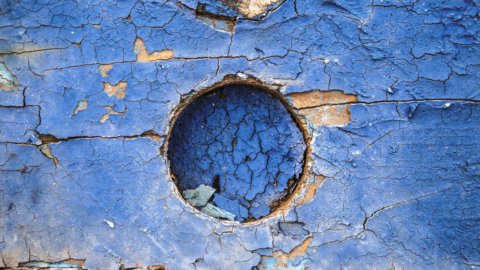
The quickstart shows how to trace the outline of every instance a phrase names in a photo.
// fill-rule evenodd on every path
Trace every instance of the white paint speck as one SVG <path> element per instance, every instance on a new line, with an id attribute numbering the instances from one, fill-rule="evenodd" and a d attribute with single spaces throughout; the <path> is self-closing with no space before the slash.
<path id="1" fill-rule="evenodd" d="M 108 220 L 104 220 L 104 221 L 109 227 L 113 229 L 115 226 L 113 222 Z"/>
<path id="2" fill-rule="evenodd" d="M 449 108 L 451 105 L 451 103 L 445 103 L 444 107 L 445 105 L 445 108 Z"/>
<path id="3" fill-rule="evenodd" d="M 237 76 L 243 79 L 247 79 L 248 77 L 246 74 L 239 72 L 238 71 Z"/>

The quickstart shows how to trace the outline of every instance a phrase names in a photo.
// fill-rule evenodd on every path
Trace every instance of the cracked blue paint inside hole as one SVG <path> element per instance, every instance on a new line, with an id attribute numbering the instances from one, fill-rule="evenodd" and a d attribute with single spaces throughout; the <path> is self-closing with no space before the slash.
<path id="1" fill-rule="evenodd" d="M 198 97 L 185 107 L 174 123 L 169 139 L 168 154 L 172 176 L 185 200 L 197 209 L 214 217 L 244 222 L 256 220 L 266 216 L 278 207 L 291 195 L 303 171 L 306 146 L 303 134 L 293 116 L 281 100 L 264 90 L 245 85 L 229 85 L 216 89 Z"/>

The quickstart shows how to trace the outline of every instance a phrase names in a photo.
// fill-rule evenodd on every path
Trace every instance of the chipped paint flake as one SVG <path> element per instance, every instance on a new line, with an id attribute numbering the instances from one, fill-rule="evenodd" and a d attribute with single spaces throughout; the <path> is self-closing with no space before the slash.
<path id="1" fill-rule="evenodd" d="M 137 55 L 137 61 L 140 62 L 147 62 L 172 59 L 174 56 L 174 52 L 175 51 L 166 49 L 164 50 L 152 52 L 151 54 L 148 53 L 145 47 L 145 45 L 142 39 L 138 38 L 137 38 L 134 45 L 134 50 Z"/>
<path id="2" fill-rule="evenodd" d="M 109 97 L 114 96 L 119 99 L 123 99 L 125 96 L 127 84 L 127 82 L 124 82 L 122 81 L 114 85 L 110 84 L 106 82 L 103 83 L 104 87 L 104 91 Z"/>
<path id="3" fill-rule="evenodd" d="M 116 111 L 110 106 L 106 106 L 103 108 L 105 108 L 109 111 L 103 115 L 100 119 L 99 121 L 100 123 L 104 123 L 109 119 L 111 115 L 121 115 L 123 117 L 125 112 L 120 112 Z"/>
<path id="4" fill-rule="evenodd" d="M 306 258 L 307 254 L 307 250 L 309 245 L 313 239 L 313 237 L 308 237 L 299 245 L 293 249 L 288 253 L 283 252 L 282 250 L 278 250 L 273 252 L 272 256 L 262 256 L 261 260 L 258 266 L 257 265 L 258 269 L 279 269 L 308 269 L 306 264 L 310 261 Z"/>
<path id="5" fill-rule="evenodd" d="M 107 64 L 105 65 L 100 65 L 98 69 L 100 74 L 101 74 L 102 77 L 107 77 L 109 72 L 113 67 L 113 65 L 111 64 Z"/>
<path id="6" fill-rule="evenodd" d="M 17 90 L 18 88 L 18 83 L 16 78 L 8 69 L 3 63 L 0 63 L 0 90 L 8 91 Z"/>
<path id="7" fill-rule="evenodd" d="M 300 196 L 295 201 L 296 205 L 300 205 L 305 204 L 311 202 L 314 198 L 316 194 L 317 189 L 321 186 L 322 183 L 325 178 L 325 176 L 315 176 L 310 179 L 310 180 L 306 182 L 305 186 L 301 189 L 304 189 L 300 192 Z"/>
<path id="8" fill-rule="evenodd" d="M 52 160 L 54 163 L 55 167 L 57 167 L 58 163 L 58 159 L 53 155 L 51 149 L 49 145 L 43 144 L 45 145 L 40 145 L 39 148 L 42 153 L 43 154 L 48 158 Z"/>
<path id="9" fill-rule="evenodd" d="M 299 113 L 305 116 L 308 123 L 312 124 L 317 127 L 324 126 L 344 126 L 348 124 L 351 120 L 351 116 L 349 111 L 350 105 L 332 105 L 334 106 L 329 106 L 313 108 L 305 109 L 299 111 Z"/>
<path id="10" fill-rule="evenodd" d="M 301 109 L 326 105 L 331 105 L 349 103 L 356 102 L 357 98 L 355 95 L 347 94 L 337 90 L 331 91 L 314 91 L 299 93 L 292 93 L 288 95 L 291 99 L 293 106 L 298 109 Z"/>
<path id="11" fill-rule="evenodd" d="M 324 126 L 343 126 L 349 123 L 351 119 L 349 110 L 351 103 L 357 102 L 357 97 L 354 95 L 344 93 L 340 91 L 335 90 L 333 91 L 313 91 L 301 93 L 292 93 L 287 96 L 289 96 L 294 107 L 299 110 L 299 114 L 305 116 L 307 122 L 317 127 Z"/>
<path id="12" fill-rule="evenodd" d="M 80 100 L 77 105 L 73 113 L 73 115 L 75 115 L 79 113 L 79 112 L 87 109 L 88 107 L 88 101 L 85 99 L 81 100 Z"/>
<path id="13" fill-rule="evenodd" d="M 284 1 L 280 0 L 241 0 L 237 1 L 227 0 L 221 0 L 226 4 L 236 9 L 236 10 L 247 18 L 254 18 L 260 15 L 265 14 L 270 6 Z"/>

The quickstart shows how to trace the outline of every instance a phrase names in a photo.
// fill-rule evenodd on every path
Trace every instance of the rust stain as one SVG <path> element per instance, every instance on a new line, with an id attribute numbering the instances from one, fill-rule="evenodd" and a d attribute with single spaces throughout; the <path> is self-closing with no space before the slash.
<path id="1" fill-rule="evenodd" d="M 285 254 L 281 251 L 276 251 L 274 254 L 278 252 L 283 254 L 279 257 L 285 258 L 287 260 L 292 260 L 298 257 L 302 257 L 306 255 L 307 249 L 310 243 L 313 239 L 313 237 L 308 237 L 298 246 L 293 249 L 290 253 L 286 254 Z"/>
<path id="2" fill-rule="evenodd" d="M 154 265 L 152 266 L 148 266 L 147 269 L 150 270 L 168 270 L 165 266 L 161 265 Z"/>
<path id="3" fill-rule="evenodd" d="M 58 163 L 58 159 L 52 154 L 51 149 L 49 146 L 44 144 L 45 145 L 40 145 L 39 148 L 43 155 L 50 159 L 54 162 L 55 167 L 57 167 Z"/>
<path id="4" fill-rule="evenodd" d="M 81 268 L 83 268 L 84 264 L 86 260 L 84 259 L 79 259 L 69 258 L 71 259 L 67 259 L 60 262 L 63 263 L 65 263 L 74 265 L 78 265 Z"/>
<path id="5" fill-rule="evenodd" d="M 86 99 L 82 99 L 84 100 L 80 100 L 77 105 L 75 109 L 74 110 L 73 115 L 75 115 L 79 113 L 79 112 L 87 109 L 88 107 L 88 103 Z"/>
<path id="6" fill-rule="evenodd" d="M 106 64 L 104 65 L 100 65 L 98 69 L 102 77 L 107 77 L 109 72 L 113 67 L 113 65 L 111 64 Z"/>
<path id="7" fill-rule="evenodd" d="M 302 109 L 312 107 L 324 105 L 332 105 L 345 103 L 349 103 L 358 101 L 356 96 L 351 94 L 346 94 L 341 91 L 334 90 L 332 91 L 316 91 L 302 92 L 292 93 L 288 95 L 291 98 L 293 106 L 298 109 Z"/>
<path id="8" fill-rule="evenodd" d="M 122 81 L 114 85 L 110 84 L 106 82 L 103 83 L 104 87 L 104 91 L 109 97 L 114 96 L 119 99 L 123 99 L 125 96 L 127 84 L 127 82 L 124 82 Z"/>
<path id="9" fill-rule="evenodd" d="M 326 105 L 328 106 L 300 110 L 299 113 L 305 116 L 307 121 L 317 127 L 324 126 L 343 126 L 347 124 L 351 121 L 351 116 L 349 111 L 350 105 Z"/>
<path id="10" fill-rule="evenodd" d="M 272 256 L 262 256 L 262 259 L 258 266 L 259 269 L 274 269 L 272 270 L 288 269 L 288 262 L 294 262 L 297 258 L 305 256 L 309 245 L 314 238 L 310 236 L 311 237 L 306 238 L 303 242 L 288 253 L 286 253 L 280 250 L 273 252 Z M 269 258 L 274 258 L 274 264 L 266 264 L 265 261 Z"/>
<path id="11" fill-rule="evenodd" d="M 332 91 L 313 91 L 301 93 L 292 93 L 288 95 L 290 98 L 293 106 L 298 110 L 299 114 L 305 116 L 306 120 L 317 127 L 324 126 L 343 126 L 349 123 L 351 119 L 349 108 L 350 108 L 351 104 L 358 101 L 357 96 L 350 94 L 346 94 L 341 91 L 336 90 Z"/>
<path id="12" fill-rule="evenodd" d="M 147 137 L 153 140 L 154 141 L 160 141 L 162 140 L 162 136 L 161 136 L 156 133 L 152 131 L 147 131 L 143 133 L 142 132 L 142 136 Z"/>
<path id="13" fill-rule="evenodd" d="M 247 18 L 253 18 L 266 12 L 269 6 L 278 2 L 283 1 L 281 0 L 235 0 L 237 1 L 229 0 L 222 0 L 224 3 L 231 7 L 235 9 L 242 14 Z"/>
<path id="14" fill-rule="evenodd" d="M 134 50 L 137 56 L 137 61 L 140 62 L 147 62 L 172 59 L 174 56 L 174 52 L 175 51 L 166 49 L 164 50 L 152 52 L 151 54 L 148 54 L 147 49 L 146 51 L 145 45 L 142 39 L 138 38 L 137 38 L 134 45 Z"/>
<path id="15" fill-rule="evenodd" d="M 200 21 L 213 28 L 230 34 L 234 33 L 236 22 L 236 18 L 234 17 L 225 16 L 216 14 L 206 11 L 206 4 L 198 3 L 196 10 L 196 18 Z"/>
<path id="16" fill-rule="evenodd" d="M 119 112 L 114 110 L 113 107 L 109 106 L 104 106 L 104 108 L 108 109 L 108 112 L 103 115 L 100 119 L 99 121 L 100 123 L 104 123 L 109 119 L 111 115 L 121 115 L 123 118 L 125 112 Z"/>
<path id="17" fill-rule="evenodd" d="M 317 175 L 313 176 L 310 172 L 307 177 L 301 185 L 297 191 L 285 201 L 281 203 L 277 209 L 275 209 L 275 213 L 279 213 L 279 214 L 283 215 L 289 211 L 292 207 L 308 203 L 314 199 L 317 190 L 321 185 L 326 177 L 322 175 Z"/>
<path id="18" fill-rule="evenodd" d="M 296 200 L 296 204 L 299 205 L 305 204 L 311 202 L 314 198 L 316 194 L 316 192 L 318 188 L 326 177 L 324 176 L 314 176 L 311 180 L 306 183 L 303 192 L 301 192 L 302 196 Z"/>
<path id="19" fill-rule="evenodd" d="M 39 137 L 42 142 L 42 144 L 45 144 L 56 143 L 60 142 L 60 140 L 54 136 L 49 134 L 39 134 Z"/>
<path id="20" fill-rule="evenodd" d="M 132 267 L 126 267 L 122 264 L 119 269 L 120 270 L 168 270 L 168 268 L 163 265 L 159 264 L 157 265 L 153 265 L 145 267 L 138 267 L 140 266 Z"/>

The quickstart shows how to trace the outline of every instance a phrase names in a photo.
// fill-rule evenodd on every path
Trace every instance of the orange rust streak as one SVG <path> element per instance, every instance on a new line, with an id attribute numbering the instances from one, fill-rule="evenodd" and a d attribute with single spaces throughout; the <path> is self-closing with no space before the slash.
<path id="1" fill-rule="evenodd" d="M 102 77 L 107 77 L 110 70 L 112 69 L 113 65 L 111 64 L 106 64 L 104 65 L 100 65 L 98 69 Z"/>
<path id="2" fill-rule="evenodd" d="M 266 12 L 267 11 L 269 6 L 279 1 L 280 0 L 238 0 L 234 1 L 230 0 L 223 0 L 221 1 L 235 9 L 246 17 L 249 18 L 253 18 Z"/>
<path id="3" fill-rule="evenodd" d="M 307 121 L 317 127 L 324 126 L 343 126 L 349 123 L 351 119 L 351 115 L 350 114 L 349 109 L 351 105 L 330 105 L 321 107 L 305 109 L 300 109 L 299 113 L 305 116 Z"/>
<path id="4" fill-rule="evenodd" d="M 54 166 L 57 167 L 58 163 L 59 162 L 57 158 L 52 154 L 51 149 L 49 145 L 41 145 L 39 148 L 42 153 L 48 158 L 50 159 L 54 162 Z"/>
<path id="5" fill-rule="evenodd" d="M 85 261 L 85 259 L 77 259 L 69 258 L 71 259 L 67 259 L 60 262 L 62 263 L 66 263 L 78 265 L 79 267 L 83 268 Z"/>
<path id="6" fill-rule="evenodd" d="M 354 102 L 358 101 L 356 96 L 351 94 L 346 94 L 341 91 L 337 90 L 331 91 L 316 91 L 292 93 L 288 95 L 291 99 L 294 107 L 300 109 L 324 105 L 331 105 L 335 104 L 344 103 Z"/>
<path id="7" fill-rule="evenodd" d="M 280 250 L 273 253 L 272 256 L 276 261 L 276 267 L 273 269 L 286 269 L 288 260 L 289 261 L 294 261 L 296 258 L 305 256 L 309 245 L 313 239 L 312 235 L 311 237 L 306 238 L 303 242 L 288 253 L 286 253 Z M 262 263 L 258 264 L 261 268 L 262 264 Z"/>
<path id="8" fill-rule="evenodd" d="M 134 51 L 136 52 L 137 56 L 137 61 L 140 62 L 148 62 L 160 60 L 165 60 L 172 59 L 174 56 L 174 51 L 172 50 L 164 49 L 166 50 L 156 51 L 150 54 L 148 54 L 147 49 L 146 51 L 145 45 L 142 39 L 138 38 L 137 38 L 134 45 Z"/>
<path id="9" fill-rule="evenodd" d="M 303 197 L 299 198 L 296 202 L 297 205 L 301 205 L 309 202 L 313 200 L 316 194 L 316 192 L 317 188 L 321 185 L 323 181 L 326 177 L 324 176 L 314 176 L 314 181 L 310 181 L 305 184 L 304 192 L 303 193 Z"/>
<path id="10" fill-rule="evenodd" d="M 109 106 L 103 106 L 109 111 L 103 115 L 100 119 L 99 121 L 100 123 L 104 123 L 109 119 L 111 115 L 121 115 L 123 118 L 125 112 L 118 112 L 113 109 L 113 107 Z"/>
<path id="11" fill-rule="evenodd" d="M 123 99 L 125 96 L 127 84 L 127 82 L 120 82 L 114 85 L 104 82 L 103 84 L 104 86 L 104 91 L 109 97 L 114 96 L 119 99 Z"/>
<path id="12" fill-rule="evenodd" d="M 310 243 L 313 239 L 311 236 L 307 238 L 301 244 L 293 249 L 290 253 L 286 254 L 286 257 L 289 259 L 293 259 L 297 257 L 300 257 L 305 256 L 308 247 Z"/>

